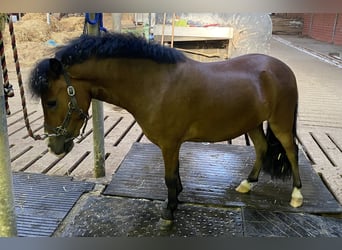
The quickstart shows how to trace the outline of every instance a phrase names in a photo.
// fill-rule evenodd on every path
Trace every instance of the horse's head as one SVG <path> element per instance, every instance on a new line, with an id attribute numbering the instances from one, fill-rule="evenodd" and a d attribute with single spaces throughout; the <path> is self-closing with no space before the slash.
<path id="1" fill-rule="evenodd" d="M 32 71 L 30 79 L 30 88 L 33 94 L 40 97 L 44 115 L 44 124 L 45 132 L 48 136 L 48 146 L 52 152 L 58 155 L 69 152 L 73 147 L 73 139 L 78 136 L 83 125 L 87 121 L 88 117 L 87 112 L 89 108 L 91 99 L 90 94 L 82 83 L 82 81 L 77 79 L 71 79 L 61 63 L 61 62 L 56 59 L 45 59 L 38 64 L 36 68 Z"/>

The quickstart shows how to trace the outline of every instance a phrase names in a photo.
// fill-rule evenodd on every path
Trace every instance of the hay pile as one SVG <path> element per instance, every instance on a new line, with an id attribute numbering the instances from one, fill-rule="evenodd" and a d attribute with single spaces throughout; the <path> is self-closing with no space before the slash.
<path id="1" fill-rule="evenodd" d="M 59 26 L 58 21 L 55 17 L 51 16 L 50 19 L 50 26 L 47 22 L 47 18 L 46 14 L 42 13 L 29 13 L 24 15 L 22 19 L 18 22 L 14 23 L 14 28 L 17 42 L 24 42 L 28 41 L 35 42 L 43 42 L 49 40 L 51 37 L 51 33 L 54 32 L 59 31 Z"/>
<path id="2" fill-rule="evenodd" d="M 57 45 L 66 44 L 69 40 L 82 34 L 84 22 L 84 17 L 81 16 L 77 17 L 66 17 L 59 20 L 54 15 L 50 15 L 50 24 L 47 23 L 47 17 L 46 13 L 26 13 L 19 21 L 14 23 L 14 30 L 19 58 L 20 65 L 24 67 L 32 67 L 36 62 L 45 57 L 49 57 L 53 55 L 53 47 L 47 43 L 49 40 L 53 40 Z M 7 23 L 3 33 L 6 59 L 10 71 L 13 57 L 11 45 L 11 38 L 8 29 L 8 25 Z"/>
<path id="3" fill-rule="evenodd" d="M 54 16 L 50 14 L 50 24 L 47 23 L 47 18 L 46 13 L 28 13 L 24 15 L 22 19 L 14 24 L 16 39 L 19 42 L 45 42 L 51 39 L 56 40 L 57 43 L 65 43 L 67 38 L 69 39 L 72 37 L 79 36 L 83 30 L 84 21 L 84 17 L 77 17 L 63 18 L 59 20 Z"/>
<path id="4" fill-rule="evenodd" d="M 26 13 L 20 20 L 14 23 L 14 31 L 16 39 L 17 49 L 21 68 L 34 66 L 33 65 L 38 61 L 44 58 L 52 56 L 55 48 L 48 44 L 48 40 L 53 40 L 58 46 L 66 43 L 71 39 L 80 36 L 83 31 L 85 18 L 83 14 L 77 15 L 73 15 L 69 14 L 61 17 L 60 13 L 55 13 L 50 15 L 50 26 L 47 22 L 47 17 L 46 13 Z M 9 71 L 13 71 L 15 68 L 13 64 L 13 55 L 11 45 L 11 39 L 8 30 L 8 24 L 6 24 L 3 33 L 6 59 Z M 112 24 L 112 17 L 111 13 L 104 13 L 103 21 L 106 28 L 110 31 Z M 130 20 L 127 24 L 130 24 L 134 21 Z"/>

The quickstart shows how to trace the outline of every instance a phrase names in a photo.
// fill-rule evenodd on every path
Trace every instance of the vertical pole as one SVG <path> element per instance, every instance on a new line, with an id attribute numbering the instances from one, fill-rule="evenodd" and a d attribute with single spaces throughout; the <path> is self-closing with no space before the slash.
<path id="1" fill-rule="evenodd" d="M 165 30 L 166 18 L 166 13 L 164 13 L 163 16 L 163 21 L 162 30 L 161 45 L 164 45 L 164 34 Z"/>
<path id="2" fill-rule="evenodd" d="M 121 32 L 121 20 L 122 14 L 120 13 L 112 13 L 112 20 L 113 24 L 112 22 L 113 31 L 116 32 Z"/>
<path id="3" fill-rule="evenodd" d="M 50 25 L 50 13 L 46 13 L 47 20 L 47 24 Z"/>
<path id="4" fill-rule="evenodd" d="M 92 102 L 92 110 L 93 132 L 94 156 L 94 172 L 95 178 L 104 177 L 105 175 L 105 160 L 104 137 L 104 129 L 103 102 L 93 99 Z M 99 22 L 93 25 L 87 22 L 88 35 L 100 35 Z M 95 13 L 90 13 L 90 19 L 95 21 Z"/>
<path id="5" fill-rule="evenodd" d="M 171 48 L 175 47 L 174 46 L 174 35 L 175 21 L 175 13 L 173 13 L 172 18 L 172 27 L 171 42 Z"/>
<path id="6" fill-rule="evenodd" d="M 2 68 L 0 66 L 0 132 L 0 237 L 13 237 L 17 235 L 16 221 L 14 205 L 12 175 L 10 164 L 10 157 L 8 136 L 7 125 L 7 121 L 5 109 L 5 100 L 3 84 L 2 72 Z"/>
<path id="7" fill-rule="evenodd" d="M 315 14 L 313 13 L 311 13 L 310 17 L 310 21 L 308 35 L 310 37 L 312 37 L 312 32 L 311 34 L 312 30 L 313 20 Z"/>

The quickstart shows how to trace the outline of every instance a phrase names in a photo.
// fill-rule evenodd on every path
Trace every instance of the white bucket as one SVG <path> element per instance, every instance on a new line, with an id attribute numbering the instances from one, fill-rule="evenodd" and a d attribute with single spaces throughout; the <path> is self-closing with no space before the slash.
<path id="1" fill-rule="evenodd" d="M 11 15 L 10 17 L 13 23 L 18 21 L 17 16 L 15 15 Z"/>

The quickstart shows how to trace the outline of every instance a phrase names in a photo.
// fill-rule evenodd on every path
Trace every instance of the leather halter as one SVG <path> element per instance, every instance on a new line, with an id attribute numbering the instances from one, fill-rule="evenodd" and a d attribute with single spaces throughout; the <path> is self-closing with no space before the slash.
<path id="1" fill-rule="evenodd" d="M 72 113 L 74 112 L 78 113 L 83 120 L 84 120 L 84 124 L 82 129 L 81 136 L 83 135 L 89 118 L 89 116 L 78 106 L 77 101 L 75 96 L 76 92 L 74 88 L 71 84 L 71 81 L 68 75 L 64 69 L 63 68 L 63 73 L 64 77 L 67 87 L 67 93 L 70 98 L 68 105 L 68 111 L 61 125 L 56 127 L 57 128 L 48 128 L 50 127 L 46 124 L 45 123 L 45 127 L 55 132 L 52 134 L 47 134 L 48 137 L 61 136 L 66 136 L 68 133 L 67 128 L 70 122 Z"/>

